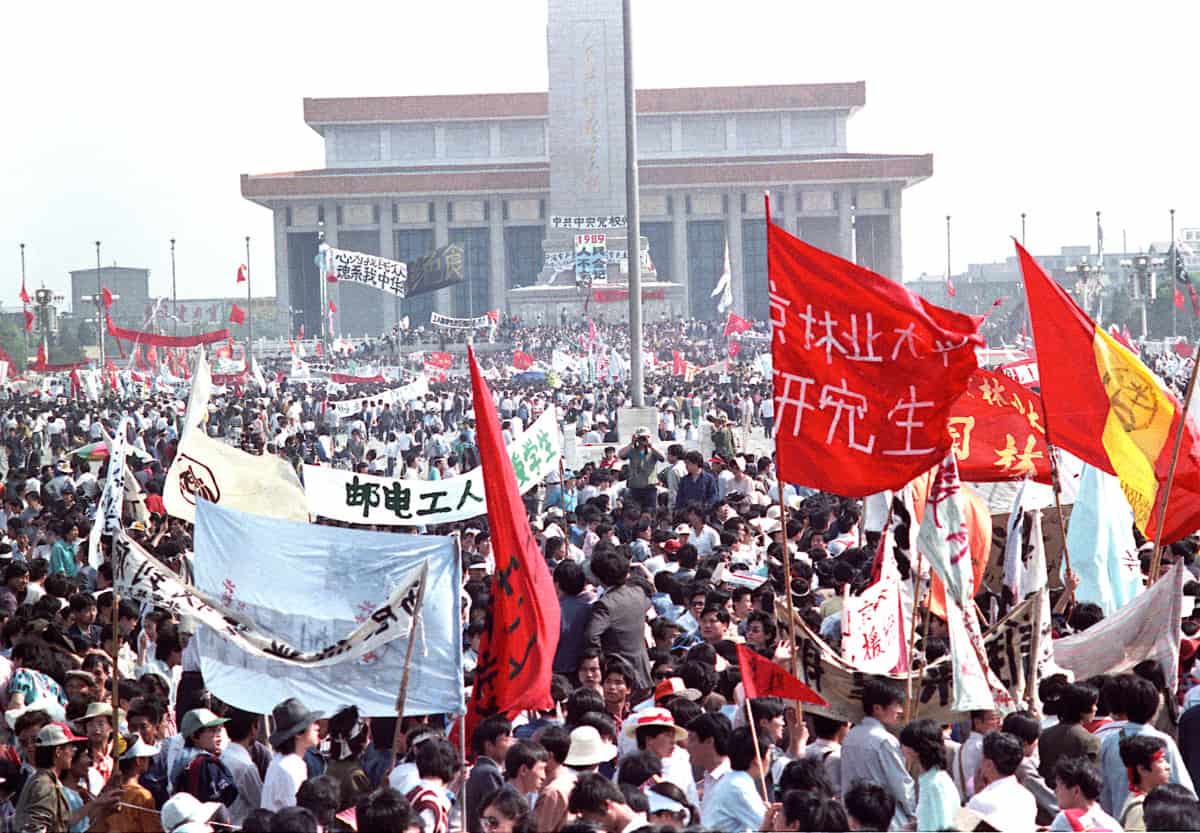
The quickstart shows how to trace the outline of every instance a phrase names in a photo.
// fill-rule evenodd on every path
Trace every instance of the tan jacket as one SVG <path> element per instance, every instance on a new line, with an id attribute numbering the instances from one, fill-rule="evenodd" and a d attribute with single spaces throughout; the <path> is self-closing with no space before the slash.
<path id="1" fill-rule="evenodd" d="M 39 769 L 32 775 L 23 788 L 18 799 L 13 820 L 13 830 L 17 833 L 44 831 L 48 833 L 67 833 L 69 825 L 70 809 L 58 777 L 50 770 Z"/>

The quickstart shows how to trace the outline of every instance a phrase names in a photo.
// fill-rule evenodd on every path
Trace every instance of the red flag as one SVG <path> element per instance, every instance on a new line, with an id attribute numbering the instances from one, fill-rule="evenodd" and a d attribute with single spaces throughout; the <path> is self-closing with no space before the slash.
<path id="1" fill-rule="evenodd" d="M 237 304 L 233 304 L 231 307 L 229 320 L 233 323 L 239 325 L 245 323 L 245 313 Z"/>
<path id="2" fill-rule="evenodd" d="M 453 356 L 450 352 L 434 351 L 428 354 L 426 360 L 426 364 L 432 365 L 443 370 L 447 370 L 451 368 L 453 364 Z"/>
<path id="3" fill-rule="evenodd" d="M 244 264 L 240 264 L 237 270 L 236 282 L 238 283 L 247 282 L 247 266 Z"/>
<path id="4" fill-rule="evenodd" d="M 145 370 L 149 368 L 145 358 L 143 345 L 139 344 L 135 344 L 133 355 L 133 359 L 135 367 L 140 370 Z"/>
<path id="5" fill-rule="evenodd" d="M 739 354 L 741 350 L 740 341 L 732 340 L 728 342 L 727 350 L 729 359 L 735 359 Z"/>
<path id="6" fill-rule="evenodd" d="M 106 287 L 102 287 L 101 293 L 103 305 L 106 311 L 111 310 L 114 300 L 111 291 Z"/>
<path id="7" fill-rule="evenodd" d="M 1189 281 L 1188 291 L 1192 309 L 1195 316 L 1200 317 L 1200 295 L 1198 295 L 1196 287 L 1191 283 Z"/>
<path id="8" fill-rule="evenodd" d="M 315 345 L 315 352 L 318 357 L 323 357 L 324 353 L 323 343 L 321 341 L 317 341 Z"/>
<path id="9" fill-rule="evenodd" d="M 724 330 L 724 337 L 728 338 L 733 334 L 745 332 L 752 329 L 752 323 L 730 311 L 727 320 Z"/>
<path id="10" fill-rule="evenodd" d="M 28 293 L 25 285 L 24 278 L 22 278 L 22 283 L 20 292 L 19 297 L 23 304 L 30 304 L 31 299 Z"/>
<path id="11" fill-rule="evenodd" d="M 26 309 L 24 312 L 24 328 L 27 333 L 32 331 L 35 319 L 35 315 L 33 311 Z"/>
<path id="12" fill-rule="evenodd" d="M 775 696 L 787 700 L 797 700 L 801 702 L 824 707 L 829 706 L 828 702 L 815 691 L 774 662 L 756 653 L 742 644 L 737 644 L 737 653 L 745 695 L 749 699 L 770 696 Z"/>
<path id="13" fill-rule="evenodd" d="M 47 358 L 45 342 L 41 342 L 38 346 L 35 363 L 39 367 L 44 367 L 47 363 Z"/>
<path id="14" fill-rule="evenodd" d="M 498 323 L 499 315 L 499 309 L 494 309 L 486 312 L 486 315 L 492 323 Z"/>
<path id="15" fill-rule="evenodd" d="M 337 312 L 337 308 L 335 303 L 331 299 L 329 302 L 329 310 L 331 314 Z"/>
<path id="16" fill-rule="evenodd" d="M 526 709 L 542 710 L 554 707 L 549 687 L 560 628 L 560 613 L 550 572 L 533 536 L 509 455 L 504 446 L 494 402 L 470 347 L 468 351 L 480 462 L 489 475 L 486 484 L 490 537 L 497 564 L 491 590 L 490 628 L 482 636 L 471 707 L 476 717 L 497 713 L 513 714 Z"/>
<path id="17" fill-rule="evenodd" d="M 683 355 L 680 351 L 672 351 L 672 375 L 678 376 L 685 375 L 687 363 Z"/>
<path id="18" fill-rule="evenodd" d="M 147 363 L 151 369 L 157 369 L 159 364 L 158 348 L 152 345 L 147 352 Z"/>
<path id="19" fill-rule="evenodd" d="M 951 276 L 947 273 L 946 283 L 946 287 L 948 296 L 952 298 L 956 296 L 956 290 L 953 282 Z"/>
<path id="20" fill-rule="evenodd" d="M 898 488 L 941 461 L 952 444 L 946 427 L 951 408 L 977 367 L 975 348 L 984 344 L 978 333 L 980 319 L 935 306 L 882 276 L 805 243 L 770 222 L 768 214 L 768 274 L 772 325 L 776 439 L 780 478 L 849 497 Z"/>
<path id="21" fill-rule="evenodd" d="M 949 428 L 961 478 L 967 482 L 990 482 L 1021 479 L 1027 476 L 1046 484 L 1051 483 L 1049 453 L 1046 442 L 1043 408 L 1040 396 L 1003 373 L 978 368 L 972 375 L 966 392 L 954 404 L 949 421 Z"/>
<path id="22" fill-rule="evenodd" d="M 1185 306 L 1184 297 L 1179 287 L 1175 285 L 1173 298 L 1174 306 L 1179 310 L 1183 310 Z"/>
<path id="23" fill-rule="evenodd" d="M 531 355 L 520 350 L 515 350 L 513 356 L 513 366 L 519 370 L 523 371 L 529 369 L 535 361 Z"/>
<path id="24" fill-rule="evenodd" d="M 597 335 L 597 330 L 594 322 L 590 317 L 588 321 L 589 331 L 589 335 L 588 337 L 589 345 L 593 345 L 596 343 Z"/>

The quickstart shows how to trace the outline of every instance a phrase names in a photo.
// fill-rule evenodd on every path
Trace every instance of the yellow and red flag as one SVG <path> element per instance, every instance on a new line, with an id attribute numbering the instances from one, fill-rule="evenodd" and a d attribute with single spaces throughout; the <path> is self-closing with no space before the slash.
<path id="1" fill-rule="evenodd" d="M 1118 477 L 1142 533 L 1152 538 L 1157 531 L 1162 492 L 1166 482 L 1176 432 L 1184 419 L 1184 435 L 1164 527 L 1164 542 L 1172 542 L 1200 529 L 1200 443 L 1195 422 L 1188 421 L 1181 404 L 1136 356 L 1091 320 L 1060 285 L 1051 280 L 1024 248 L 1015 244 L 1022 267 L 1039 366 L 1041 390 L 1049 441 L 1100 469 Z"/>

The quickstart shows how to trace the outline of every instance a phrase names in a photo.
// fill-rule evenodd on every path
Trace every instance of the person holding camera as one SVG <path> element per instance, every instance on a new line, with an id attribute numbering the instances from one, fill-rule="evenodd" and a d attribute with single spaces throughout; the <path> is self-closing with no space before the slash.
<path id="1" fill-rule="evenodd" d="M 655 479 L 655 471 L 657 464 L 664 461 L 665 457 L 651 445 L 651 437 L 649 429 L 642 427 L 636 430 L 630 442 L 618 452 L 618 458 L 627 461 L 627 484 L 631 495 L 643 511 L 654 511 L 657 505 L 657 487 Z"/>

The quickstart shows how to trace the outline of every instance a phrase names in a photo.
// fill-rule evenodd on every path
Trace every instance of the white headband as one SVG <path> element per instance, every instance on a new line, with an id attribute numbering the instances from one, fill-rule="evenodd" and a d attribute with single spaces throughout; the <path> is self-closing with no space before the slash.
<path id="1" fill-rule="evenodd" d="M 648 799 L 649 813 L 668 812 L 675 814 L 688 812 L 688 808 L 676 801 L 651 789 L 647 789 L 645 793 Z"/>

